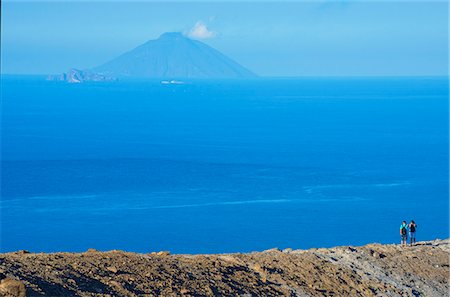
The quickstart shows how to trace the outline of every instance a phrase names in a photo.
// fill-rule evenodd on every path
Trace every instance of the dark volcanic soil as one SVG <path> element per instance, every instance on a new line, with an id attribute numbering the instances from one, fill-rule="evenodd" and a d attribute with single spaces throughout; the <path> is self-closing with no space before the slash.
<path id="1" fill-rule="evenodd" d="M 36 254 L 23 251 L 14 253 L 0 254 L 0 296 L 24 296 L 26 290 L 27 296 L 448 296 L 449 288 L 449 240 L 422 242 L 412 247 L 403 248 L 397 245 L 385 245 L 373 244 L 361 247 L 338 247 L 329 249 L 289 250 L 280 251 L 275 249 L 262 252 L 242 254 L 194 255 L 170 255 L 166 252 L 147 254 L 139 254 L 120 251 L 101 252 L 90 250 L 84 253 L 70 253 Z"/>

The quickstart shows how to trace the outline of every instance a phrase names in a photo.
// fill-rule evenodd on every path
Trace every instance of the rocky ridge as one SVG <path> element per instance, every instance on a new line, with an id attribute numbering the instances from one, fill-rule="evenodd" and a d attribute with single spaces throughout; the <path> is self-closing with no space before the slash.
<path id="1" fill-rule="evenodd" d="M 88 81 L 100 82 L 101 81 L 113 81 L 118 80 L 113 77 L 97 73 L 87 70 L 81 70 L 73 68 L 64 73 L 57 75 L 49 75 L 46 80 L 53 81 L 64 81 L 70 83 L 80 83 Z"/>
<path id="2" fill-rule="evenodd" d="M 24 251 L 0 254 L 0 296 L 26 296 L 40 296 L 448 296 L 449 288 L 449 268 L 450 240 L 446 239 L 419 243 L 411 247 L 403 247 L 396 245 L 371 244 L 359 247 L 345 246 L 326 249 L 295 250 L 289 249 L 281 250 L 277 249 L 243 254 L 185 255 L 172 255 L 168 252 L 142 254 L 119 251 L 100 252 L 92 249 L 84 253 L 31 253 Z"/>

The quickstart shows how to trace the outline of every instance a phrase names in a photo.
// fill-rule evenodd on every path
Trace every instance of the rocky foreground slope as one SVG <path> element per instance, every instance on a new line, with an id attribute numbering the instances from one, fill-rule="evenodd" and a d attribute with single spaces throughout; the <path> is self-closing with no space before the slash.
<path id="1" fill-rule="evenodd" d="M 0 296 L 25 296 L 25 289 L 27 296 L 448 296 L 449 288 L 449 240 L 418 243 L 416 246 L 404 248 L 397 245 L 372 244 L 360 247 L 338 247 L 327 249 L 293 250 L 274 250 L 244 254 L 195 255 L 171 255 L 167 252 L 141 254 L 118 251 L 101 252 L 90 250 L 84 253 L 68 253 L 36 254 L 23 251 L 0 255 Z"/>

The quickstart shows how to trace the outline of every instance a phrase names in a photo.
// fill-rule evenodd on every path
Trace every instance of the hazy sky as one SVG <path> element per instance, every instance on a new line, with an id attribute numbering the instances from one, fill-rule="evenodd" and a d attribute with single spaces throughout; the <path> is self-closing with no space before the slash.
<path id="1" fill-rule="evenodd" d="M 446 75 L 448 71 L 448 5 L 446 1 L 395 1 L 336 1 L 284 2 L 234 1 L 230 2 L 204 1 L 199 2 L 177 1 L 156 2 L 144 1 L 66 1 L 54 2 L 2 0 L 2 73 L 42 74 L 63 72 L 72 67 L 84 69 L 98 65 L 167 31 L 181 31 L 212 46 L 260 75 L 269 76 L 338 75 Z"/>

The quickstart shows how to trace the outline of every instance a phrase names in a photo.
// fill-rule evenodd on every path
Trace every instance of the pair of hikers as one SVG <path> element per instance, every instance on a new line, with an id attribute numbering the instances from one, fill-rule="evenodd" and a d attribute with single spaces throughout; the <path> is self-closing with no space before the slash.
<path id="1" fill-rule="evenodd" d="M 403 221 L 400 227 L 401 244 L 405 246 L 407 246 L 408 237 L 408 233 L 409 233 L 410 243 L 411 246 L 416 243 L 416 233 L 417 225 L 414 221 L 413 219 L 408 225 L 406 221 Z"/>

